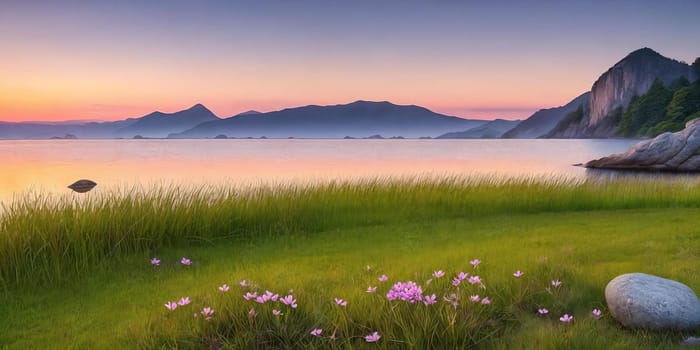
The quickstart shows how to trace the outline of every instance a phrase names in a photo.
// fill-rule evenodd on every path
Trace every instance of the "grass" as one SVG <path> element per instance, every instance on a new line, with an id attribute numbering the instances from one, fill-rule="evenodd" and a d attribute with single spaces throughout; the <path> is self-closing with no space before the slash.
<path id="1" fill-rule="evenodd" d="M 180 192 L 176 188 L 92 195 L 88 198 L 37 198 L 8 205 L 0 222 L 0 268 L 3 284 L 0 325 L 0 348 L 205 348 L 209 347 L 248 348 L 450 348 L 470 346 L 478 348 L 674 348 L 683 334 L 622 330 L 605 312 L 604 285 L 620 273 L 641 271 L 679 280 L 698 291 L 700 282 L 696 269 L 700 256 L 698 223 L 700 188 L 682 183 L 624 182 L 605 183 L 543 182 L 519 179 L 492 183 L 471 179 L 448 179 L 440 181 L 372 181 L 360 184 L 340 183 L 307 187 L 261 188 L 234 192 L 219 188 Z M 387 301 L 384 295 L 394 282 L 412 280 L 423 286 L 425 294 L 449 294 L 457 291 L 447 281 L 461 271 L 480 274 L 487 289 L 460 285 L 460 305 L 457 312 L 445 301 L 429 306 Z M 240 296 L 251 288 L 263 292 L 267 289 L 286 295 L 290 288 L 300 304 L 296 310 L 246 301 Z M 162 304 L 188 295 L 193 302 L 170 313 Z M 215 317 L 208 322 L 191 315 L 206 305 L 216 309 Z M 492 305 L 469 304 L 464 299 L 475 293 L 492 297 Z M 377 344 L 366 344 L 362 337 L 376 330 L 383 336 Z M 448 272 L 445 278 L 425 284 L 437 268 Z M 588 315 L 593 307 L 604 309 L 604 318 L 596 321 Z M 574 314 L 575 322 L 565 325 L 557 320 L 564 313 Z M 483 261 L 476 272 L 467 262 L 476 256 Z M 548 307 L 552 313 L 545 318 L 535 314 L 538 307 Z M 546 290 L 552 278 L 564 281 L 560 288 Z M 322 337 L 314 338 L 307 333 L 313 328 L 324 328 Z M 333 304 L 335 296 L 349 301 L 346 309 Z M 188 268 L 177 263 L 185 255 L 195 262 Z M 163 263 L 155 269 L 147 261 L 157 255 Z M 228 294 L 216 290 L 224 282 L 232 286 Z M 527 272 L 520 280 L 511 276 L 517 268 Z M 368 285 L 379 286 L 377 295 L 364 292 Z M 239 287 L 240 279 L 247 279 L 257 287 Z M 259 316 L 251 320 L 246 313 L 254 306 Z M 286 313 L 278 318 L 270 314 L 273 307 Z M 383 285 L 376 279 L 384 273 L 391 279 Z M 336 341 L 328 339 L 335 329 Z"/>

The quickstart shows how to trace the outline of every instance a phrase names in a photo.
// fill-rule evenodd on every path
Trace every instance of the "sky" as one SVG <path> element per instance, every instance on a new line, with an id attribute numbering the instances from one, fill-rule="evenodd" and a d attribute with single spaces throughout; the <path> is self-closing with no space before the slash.
<path id="1" fill-rule="evenodd" d="M 478 119 L 524 119 L 538 109 L 563 105 L 588 89 L 603 72 L 633 50 L 648 46 L 665 56 L 691 63 L 700 53 L 700 0 L 650 1 L 600 1 L 332 0 L 129 1 L 18 1 L 0 0 L 0 121 L 114 120 L 142 116 L 153 111 L 174 112 L 201 102 L 222 118 L 248 110 L 269 111 L 310 104 L 326 105 L 368 100 L 420 105 L 445 114 Z"/>

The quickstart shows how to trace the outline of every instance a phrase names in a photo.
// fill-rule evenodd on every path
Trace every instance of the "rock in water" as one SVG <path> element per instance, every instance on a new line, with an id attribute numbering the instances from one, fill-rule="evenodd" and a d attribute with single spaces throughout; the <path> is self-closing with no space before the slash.
<path id="1" fill-rule="evenodd" d="M 688 286 L 675 281 L 651 275 L 640 273 L 632 273 L 618 276 L 609 282 L 605 290 L 605 295 L 609 310 L 613 317 L 626 327 L 631 328 L 640 328 L 656 330 L 666 329 L 671 330 L 692 330 L 700 326 L 700 302 L 695 294 Z"/>
<path id="2" fill-rule="evenodd" d="M 90 180 L 85 179 L 81 179 L 68 186 L 68 188 L 69 188 L 76 192 L 80 193 L 84 193 L 89 191 L 95 187 L 98 184 Z"/>
<path id="3" fill-rule="evenodd" d="M 650 140 L 643 141 L 635 145 L 624 153 L 612 155 L 587 162 L 584 167 L 591 168 L 668 171 L 677 172 L 700 172 L 700 118 L 687 122 L 684 130 L 674 133 L 664 133 Z"/>

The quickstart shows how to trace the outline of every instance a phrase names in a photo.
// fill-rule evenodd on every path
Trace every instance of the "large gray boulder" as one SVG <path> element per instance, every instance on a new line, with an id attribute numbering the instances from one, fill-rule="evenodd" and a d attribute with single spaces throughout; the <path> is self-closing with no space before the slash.
<path id="1" fill-rule="evenodd" d="M 666 132 L 653 139 L 643 141 L 633 146 L 624 153 L 616 154 L 587 162 L 584 167 L 591 168 L 668 171 L 677 172 L 695 172 L 700 171 L 700 118 L 687 122 L 684 130 L 674 133 Z"/>
<path id="2" fill-rule="evenodd" d="M 700 302 L 695 294 L 688 286 L 675 281 L 651 275 L 640 273 L 631 273 L 618 276 L 609 282 L 605 290 L 605 295 L 609 310 L 613 317 L 625 327 L 658 330 L 664 329 L 669 330 L 693 330 L 700 325 Z"/>

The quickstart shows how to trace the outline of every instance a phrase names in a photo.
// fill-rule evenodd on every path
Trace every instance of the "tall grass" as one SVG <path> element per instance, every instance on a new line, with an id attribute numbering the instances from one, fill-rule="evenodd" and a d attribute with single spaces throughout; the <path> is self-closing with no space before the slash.
<path id="1" fill-rule="evenodd" d="M 324 184 L 263 186 L 240 189 L 221 186 L 190 188 L 167 186 L 145 189 L 137 188 L 57 197 L 40 194 L 29 195 L 5 205 L 0 221 L 0 288 L 7 289 L 62 283 L 86 272 L 102 262 L 135 253 L 147 253 L 163 247 L 191 244 L 211 244 L 221 240 L 247 240 L 290 233 L 310 233 L 339 228 L 435 218 L 465 217 L 522 213 L 641 208 L 700 207 L 700 187 L 681 182 L 658 182 L 635 180 L 608 182 L 578 181 L 563 179 L 518 178 L 491 180 L 487 177 L 453 178 L 436 179 L 367 180 L 356 182 L 332 182 Z"/>

